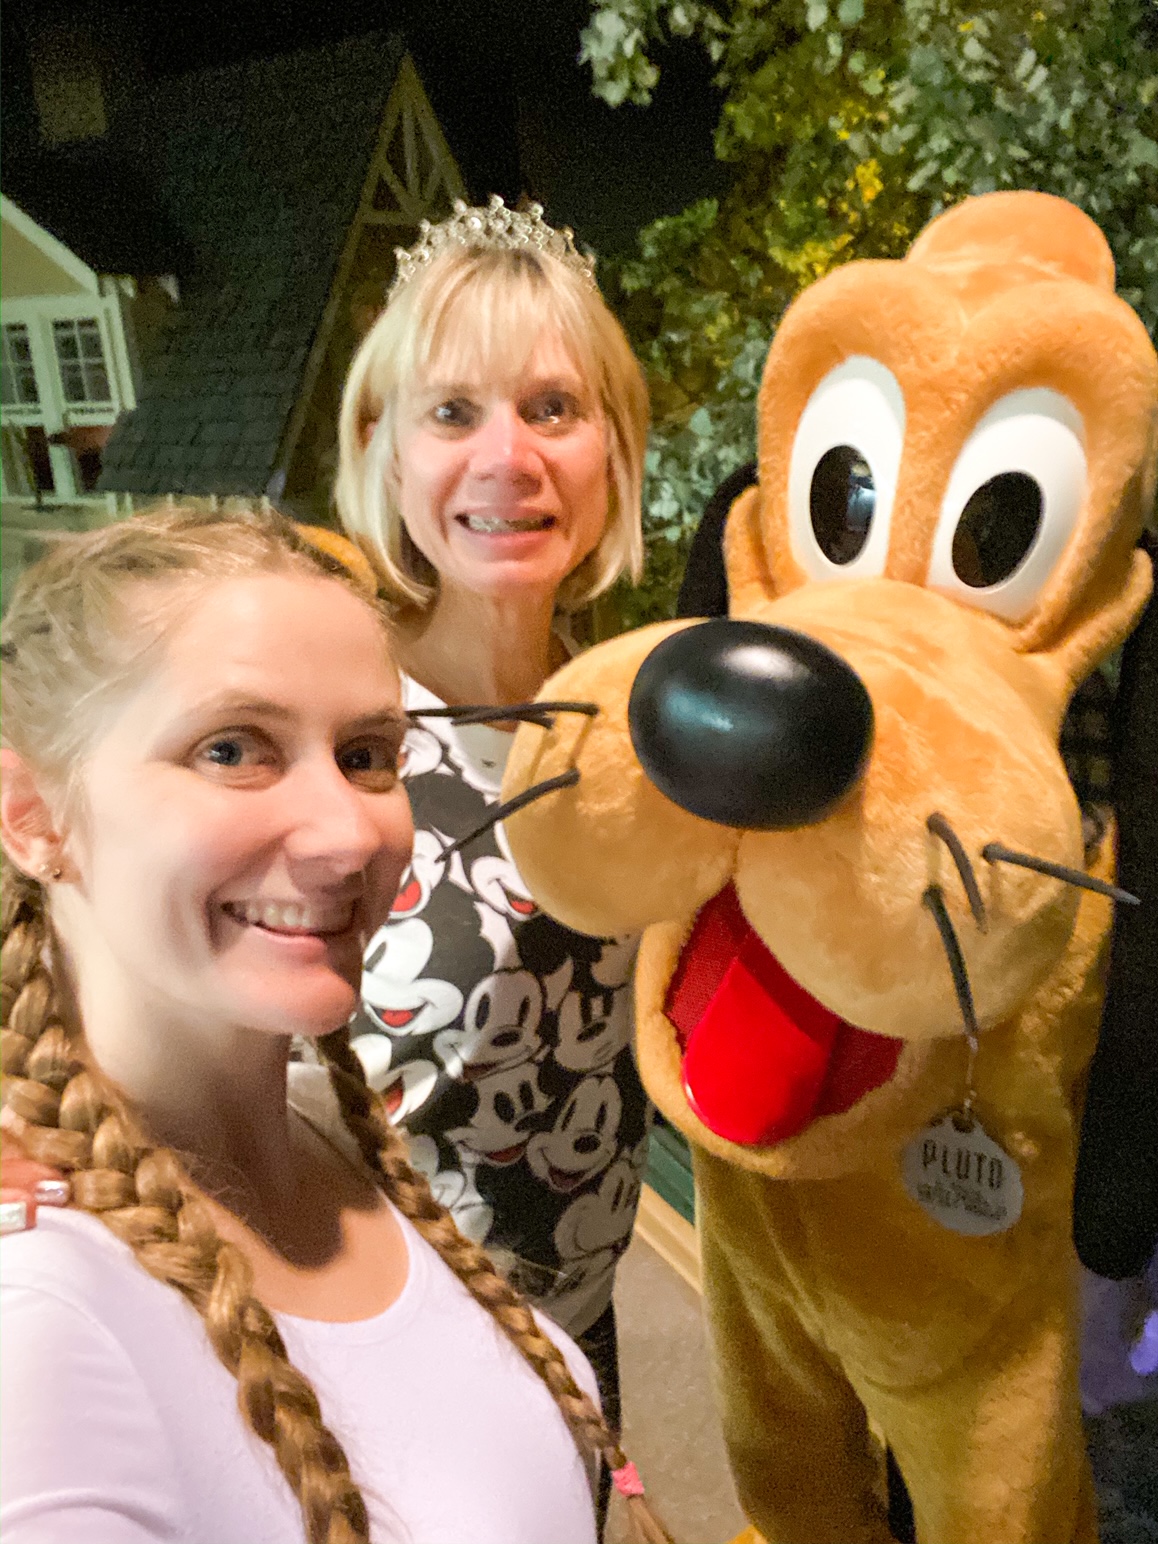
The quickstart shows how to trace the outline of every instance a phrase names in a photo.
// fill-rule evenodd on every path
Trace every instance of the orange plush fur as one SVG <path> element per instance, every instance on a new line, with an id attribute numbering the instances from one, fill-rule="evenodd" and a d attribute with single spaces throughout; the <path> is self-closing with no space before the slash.
<path id="1" fill-rule="evenodd" d="M 869 1423 L 886 1436 L 910 1488 L 921 1544 L 1066 1544 L 1098 1535 L 1077 1392 L 1077 1289 L 1070 1216 L 1080 1087 L 1096 1039 L 1111 902 L 1032 871 L 983 863 L 980 849 L 994 841 L 1109 877 L 1112 841 L 1085 853 L 1080 814 L 1058 751 L 1059 725 L 1074 687 L 1127 634 L 1150 593 L 1150 562 L 1134 548 L 1153 490 L 1158 367 L 1144 328 L 1113 292 L 1113 265 L 1103 237 L 1078 209 L 1046 195 L 1012 192 L 967 201 L 935 220 L 902 262 L 854 262 L 818 283 L 789 309 L 769 355 L 759 402 L 759 482 L 732 506 L 725 540 L 731 616 L 792 628 L 824 642 L 857 671 L 872 700 L 876 733 L 864 775 L 828 818 L 797 830 L 745 831 L 708 822 L 677 807 L 648 781 L 632 749 L 627 698 L 644 657 L 683 623 L 663 624 L 611 641 L 570 662 L 544 689 L 543 699 L 590 699 L 600 713 L 519 730 L 505 794 L 576 766 L 581 779 L 510 818 L 513 855 L 541 905 L 596 935 L 645 929 L 637 986 L 638 1056 L 650 1095 L 694 1147 L 706 1289 L 725 1433 L 743 1506 L 770 1544 L 876 1544 L 889 1538 Z M 731 881 L 757 935 L 801 985 L 850 1024 L 904 1042 L 894 1075 L 852 1105 L 769 1147 L 737 1146 L 702 1125 L 684 1095 L 680 1046 L 663 1004 L 698 910 Z M 1028 610 L 1011 621 L 925 584 L 945 487 L 956 458 L 984 413 L 1011 391 L 1043 387 L 1064 395 L 1079 413 L 1089 478 L 1076 526 Z M 809 579 L 794 557 L 787 524 L 789 460 L 800 414 L 822 378 L 852 355 L 882 362 L 904 393 L 904 433 L 887 556 L 875 577 Z M 922 894 L 932 882 L 942 885 L 973 985 L 981 1031 L 975 1094 L 985 1128 L 1019 1164 L 1026 1193 L 1021 1219 L 1007 1232 L 964 1238 L 924 1214 L 901 1186 L 900 1151 L 929 1119 L 962 1100 L 967 1046 L 944 952 Z M 989 919 L 981 932 L 945 848 L 925 828 L 934 810 L 948 817 L 976 865 Z"/>

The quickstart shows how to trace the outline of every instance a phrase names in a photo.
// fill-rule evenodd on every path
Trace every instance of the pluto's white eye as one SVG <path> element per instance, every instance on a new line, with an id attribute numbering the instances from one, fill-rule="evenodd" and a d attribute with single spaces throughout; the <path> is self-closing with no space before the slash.
<path id="1" fill-rule="evenodd" d="M 1019 621 L 1031 610 L 1075 528 L 1085 497 L 1088 474 L 1081 415 L 1067 397 L 1045 387 L 1012 392 L 986 413 L 967 440 L 952 471 L 944 497 L 926 583 L 962 603 L 985 610 L 1010 621 Z"/>
<path id="2" fill-rule="evenodd" d="M 828 374 L 815 389 L 800 418 L 791 454 L 788 494 L 788 522 L 792 555 L 810 579 L 819 581 L 879 575 L 885 570 L 890 522 L 905 429 L 905 400 L 895 376 L 883 365 L 868 356 L 853 356 Z"/>

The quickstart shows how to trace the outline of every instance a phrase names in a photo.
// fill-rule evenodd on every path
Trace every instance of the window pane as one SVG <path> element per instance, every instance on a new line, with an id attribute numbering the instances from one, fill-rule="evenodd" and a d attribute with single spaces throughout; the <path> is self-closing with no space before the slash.
<path id="1" fill-rule="evenodd" d="M 79 354 L 77 339 L 71 327 L 67 324 L 55 323 L 54 328 L 54 335 L 58 358 L 62 360 L 76 359 Z"/>
<path id="2" fill-rule="evenodd" d="M 39 401 L 34 368 L 32 364 L 28 330 L 25 324 L 9 324 L 2 329 L 4 377 L 2 401 L 8 405 L 23 404 L 37 405 Z"/>
<path id="3" fill-rule="evenodd" d="M 0 403 L 7 405 L 13 404 L 16 400 L 16 388 L 13 374 L 6 362 L 0 368 Z"/>
<path id="4" fill-rule="evenodd" d="M 64 363 L 61 367 L 61 376 L 65 399 L 69 402 L 83 402 L 85 398 L 85 388 L 82 369 L 78 363 Z"/>
<path id="5" fill-rule="evenodd" d="M 86 359 L 103 360 L 103 354 L 99 326 L 95 320 L 83 320 L 77 324 L 80 343 L 81 356 Z"/>
<path id="6" fill-rule="evenodd" d="M 84 374 L 87 387 L 87 396 L 90 401 L 110 401 L 110 394 L 108 376 L 103 364 L 85 364 L 84 369 Z"/>

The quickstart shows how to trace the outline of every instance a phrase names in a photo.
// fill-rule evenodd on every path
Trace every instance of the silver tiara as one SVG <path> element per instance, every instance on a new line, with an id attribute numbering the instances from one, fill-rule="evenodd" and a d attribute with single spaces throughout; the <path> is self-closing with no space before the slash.
<path id="1" fill-rule="evenodd" d="M 571 228 L 554 229 L 543 220 L 543 210 L 540 204 L 531 202 L 526 211 L 507 208 L 499 195 L 492 195 L 486 207 L 468 207 L 462 199 L 454 200 L 452 216 L 436 225 L 424 220 L 419 224 L 420 237 L 411 249 L 396 248 L 396 275 L 388 293 L 389 299 L 448 247 L 515 250 L 532 248 L 556 258 L 596 289 L 594 256 L 579 252 Z"/>

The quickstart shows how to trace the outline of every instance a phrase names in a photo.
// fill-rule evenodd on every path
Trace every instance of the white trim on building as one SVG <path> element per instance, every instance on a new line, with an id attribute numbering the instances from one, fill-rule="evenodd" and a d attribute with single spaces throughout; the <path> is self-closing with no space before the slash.
<path id="1" fill-rule="evenodd" d="M 94 294 L 98 293 L 99 283 L 97 274 L 63 243 L 42 227 L 5 195 L 0 194 L 0 220 L 41 252 L 48 261 L 58 267 L 73 283 Z"/>
<path id="2" fill-rule="evenodd" d="M 99 275 L 5 196 L 0 194 L 0 213 L 4 224 L 31 245 L 62 275 L 68 293 L 45 292 L 4 298 L 0 322 L 6 337 L 30 358 L 38 401 L 20 401 L 30 393 L 15 388 L 15 372 L 4 372 L 10 400 L 3 403 L 4 456 L 0 461 L 0 494 L 20 496 L 31 490 L 12 485 L 21 432 L 40 427 L 48 437 L 73 427 L 112 425 L 120 414 L 137 406 L 122 308 L 122 288 L 115 279 Z M 53 482 L 52 499 L 72 499 L 82 491 L 72 452 L 64 445 L 48 445 Z M 76 361 L 66 357 L 75 345 Z"/>

